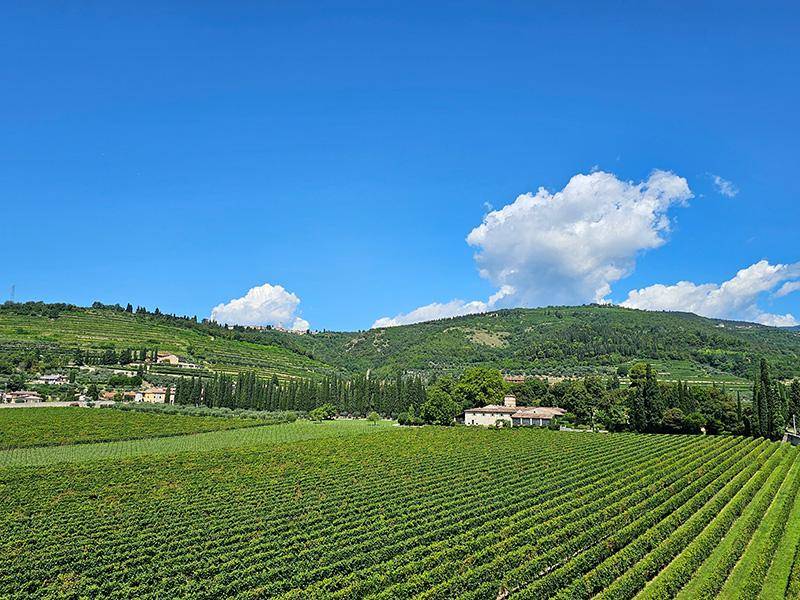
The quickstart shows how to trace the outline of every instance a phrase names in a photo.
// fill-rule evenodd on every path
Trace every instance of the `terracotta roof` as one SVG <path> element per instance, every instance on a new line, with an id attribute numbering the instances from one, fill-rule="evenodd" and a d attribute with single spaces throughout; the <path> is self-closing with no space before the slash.
<path id="1" fill-rule="evenodd" d="M 557 416 L 561 416 L 565 414 L 566 410 L 559 407 L 521 407 L 515 411 L 511 418 L 532 418 L 551 419 Z"/>
<path id="2" fill-rule="evenodd" d="M 504 406 L 500 405 L 489 405 L 487 406 L 469 409 L 466 410 L 465 413 L 471 412 L 474 413 L 504 413 L 511 414 L 517 411 L 519 409 L 515 407 Z"/>

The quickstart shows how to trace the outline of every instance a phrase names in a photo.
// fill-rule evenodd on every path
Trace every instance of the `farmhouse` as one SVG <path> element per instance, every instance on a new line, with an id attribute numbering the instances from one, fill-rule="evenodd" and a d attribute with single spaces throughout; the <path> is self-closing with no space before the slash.
<path id="1" fill-rule="evenodd" d="M 469 409 L 464 412 L 464 421 L 466 425 L 471 425 L 494 426 L 498 420 L 507 421 L 510 426 L 512 422 L 511 416 L 518 410 L 516 407 L 516 398 L 511 394 L 507 394 L 504 399 L 503 405 L 489 405 L 482 407 Z"/>
<path id="2" fill-rule="evenodd" d="M 558 407 L 516 407 L 516 397 L 509 393 L 504 397 L 503 405 L 490 405 L 466 410 L 464 414 L 464 421 L 466 425 L 494 426 L 500 420 L 505 421 L 508 426 L 548 426 L 553 418 L 564 415 L 567 411 Z"/>
<path id="3" fill-rule="evenodd" d="M 512 426 L 548 426 L 553 418 L 562 416 L 567 412 L 563 409 L 558 407 L 522 407 L 512 415 Z"/>
<path id="4" fill-rule="evenodd" d="M 166 392 L 166 388 L 160 387 L 155 387 L 145 390 L 142 394 L 142 401 L 149 403 L 165 403 Z"/>
<path id="5" fill-rule="evenodd" d="M 6 392 L 2 397 L 4 402 L 9 403 L 34 403 L 43 402 L 43 398 L 35 391 L 21 390 L 23 391 L 16 391 Z"/>

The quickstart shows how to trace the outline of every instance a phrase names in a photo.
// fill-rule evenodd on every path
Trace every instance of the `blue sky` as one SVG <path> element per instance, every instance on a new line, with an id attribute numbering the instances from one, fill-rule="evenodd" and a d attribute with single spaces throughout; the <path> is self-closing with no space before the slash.
<path id="1" fill-rule="evenodd" d="M 800 16 L 791 4 L 681 3 L 382 3 L 378 4 L 228 3 L 16 3 L 0 8 L 0 200 L 3 240 L 0 250 L 0 292 L 16 284 L 17 300 L 129 302 L 176 313 L 208 316 L 213 308 L 270 283 L 240 302 L 218 310 L 224 316 L 334 329 L 357 329 L 439 302 L 422 316 L 504 306 L 591 301 L 605 282 L 603 299 L 651 308 L 687 308 L 708 314 L 790 325 L 800 318 L 800 294 L 790 285 L 798 279 L 800 48 Z M 585 244 L 578 225 L 596 221 L 612 239 L 615 228 L 604 225 L 621 192 L 634 213 L 646 202 L 654 170 L 685 181 L 689 193 L 675 191 L 637 223 L 629 223 L 631 240 L 620 249 L 607 240 Z M 514 209 L 515 227 L 496 227 L 484 241 L 471 245 L 465 240 L 488 214 L 543 186 L 550 192 L 538 205 Z M 582 175 L 563 210 L 545 211 L 575 175 Z M 732 183 L 735 195 L 721 193 L 714 175 Z M 564 247 L 541 244 L 560 231 Z M 727 287 L 721 284 L 757 264 Z M 598 197 L 596 183 L 609 184 Z"/>

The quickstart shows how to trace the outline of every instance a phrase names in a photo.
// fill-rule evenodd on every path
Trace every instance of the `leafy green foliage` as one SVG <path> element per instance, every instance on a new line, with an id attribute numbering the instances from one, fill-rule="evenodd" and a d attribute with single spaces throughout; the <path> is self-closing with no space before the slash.
<path id="1" fill-rule="evenodd" d="M 789 569 L 798 532 L 783 525 L 797 521 L 798 450 L 788 445 L 738 437 L 576 434 L 538 430 L 491 431 L 473 428 L 383 428 L 360 422 L 362 434 L 206 451 L 186 451 L 136 460 L 96 460 L 0 470 L 5 512 L 0 522 L 1 595 L 108 597 L 115 595 L 147 597 L 420 598 L 495 598 L 503 588 L 514 598 L 572 597 L 673 597 L 691 582 L 700 565 L 711 564 L 718 590 L 747 570 L 731 571 L 741 553 L 755 573 L 741 584 L 751 598 L 770 589 L 796 589 L 796 570 Z M 354 421 L 304 425 L 310 433 L 356 426 Z M 244 432 L 299 431 L 302 424 L 251 428 Z M 705 561 L 718 547 L 725 551 L 720 560 Z M 761 534 L 753 516 L 763 514 Z M 235 432 L 216 432 L 204 436 L 227 436 Z"/>
<path id="2" fill-rule="evenodd" d="M 336 413 L 335 408 L 331 403 L 327 403 L 322 405 L 315 408 L 309 412 L 309 416 L 312 420 L 317 421 L 328 420 L 333 419 Z"/>

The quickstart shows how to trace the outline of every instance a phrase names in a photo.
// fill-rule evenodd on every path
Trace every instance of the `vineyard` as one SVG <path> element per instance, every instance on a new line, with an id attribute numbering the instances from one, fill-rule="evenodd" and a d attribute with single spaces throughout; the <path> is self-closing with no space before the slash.
<path id="1" fill-rule="evenodd" d="M 39 446 L 64 445 L 176 435 L 228 429 L 235 429 L 264 424 L 256 419 L 226 419 L 220 418 L 118 411 L 109 409 L 62 408 L 21 408 L 0 410 L 0 449 Z"/>
<path id="2" fill-rule="evenodd" d="M 69 353 L 74 348 L 97 352 L 105 348 L 118 349 L 148 347 L 189 356 L 215 371 L 229 373 L 256 371 L 264 378 L 275 374 L 281 377 L 305 377 L 332 372 L 332 368 L 298 353 L 276 345 L 251 343 L 208 334 L 191 328 L 179 327 L 150 318 L 107 310 L 95 309 L 78 309 L 63 312 L 55 319 L 39 315 L 18 315 L 8 311 L 0 313 L 0 343 L 10 347 L 27 348 L 38 347 L 55 352 Z M 161 366 L 157 370 L 169 372 L 169 367 Z"/>
<path id="3" fill-rule="evenodd" d="M 0 469 L 0 596 L 17 598 L 78 597 L 321 598 L 624 598 L 799 597 L 800 561 L 794 560 L 800 536 L 800 463 L 797 450 L 789 445 L 736 437 L 573 434 L 535 430 L 428 429 L 383 428 L 379 435 L 350 435 L 223 449 Z"/>
<path id="4" fill-rule="evenodd" d="M 147 438 L 140 429 L 134 438 L 104 443 L 85 443 L 55 446 L 20 447 L 0 451 L 0 467 L 17 466 L 33 466 L 115 459 L 124 459 L 181 453 L 193 453 L 232 448 L 262 448 L 269 445 L 324 438 L 350 436 L 381 432 L 391 426 L 391 422 L 385 421 L 370 423 L 364 420 L 341 420 L 320 422 L 300 421 L 289 423 L 265 425 L 260 420 L 251 425 L 246 419 L 216 419 L 215 421 L 225 421 L 228 427 L 224 429 L 194 433 L 190 435 L 151 435 Z"/>

